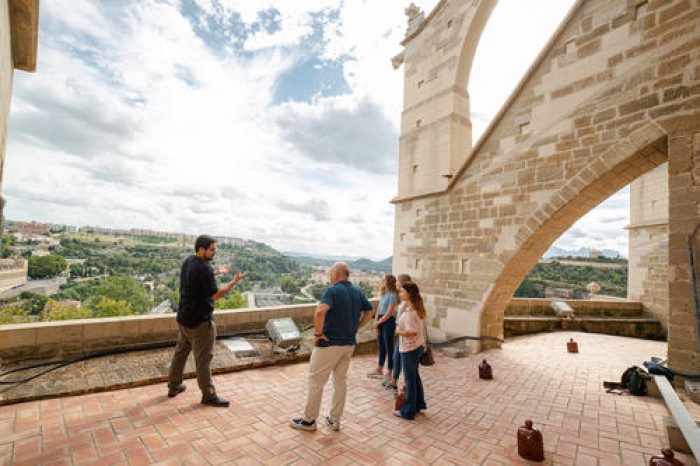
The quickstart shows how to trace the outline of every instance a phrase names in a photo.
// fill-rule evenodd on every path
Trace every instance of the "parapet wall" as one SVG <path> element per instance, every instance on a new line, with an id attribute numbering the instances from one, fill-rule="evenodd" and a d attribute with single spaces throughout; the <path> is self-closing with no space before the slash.
<path id="1" fill-rule="evenodd" d="M 109 350 L 124 349 L 145 344 L 168 344 L 176 341 L 178 331 L 175 314 L 89 319 L 82 319 L 39 323 L 0 325 L 0 360 L 59 359 Z M 218 335 L 232 335 L 237 333 L 264 330 L 267 320 L 285 317 L 290 317 L 302 328 L 312 324 L 316 304 L 280 307 L 218 311 L 214 313 Z"/>
<path id="2" fill-rule="evenodd" d="M 562 301 L 566 303 L 574 309 L 575 315 L 600 316 L 616 316 L 620 317 L 629 316 L 640 316 L 643 312 L 642 304 L 640 302 L 621 299 L 617 300 L 577 300 L 534 298 L 513 298 L 505 311 L 505 315 L 529 315 L 533 316 L 544 315 L 556 315 L 550 304 L 555 301 Z"/>
<path id="3" fill-rule="evenodd" d="M 59 359 L 109 350 L 117 350 L 144 345 L 173 344 L 177 337 L 177 325 L 174 314 L 167 314 L 63 321 L 40 323 L 0 325 L 0 360 L 13 361 L 32 359 Z M 219 311 L 215 313 L 218 335 L 223 336 L 246 332 L 263 330 L 268 320 L 290 316 L 302 330 L 312 325 L 316 304 L 267 308 Z M 642 311 L 640 302 L 612 301 L 566 300 L 573 307 L 578 315 L 606 315 L 609 310 L 617 316 L 636 316 Z M 531 316 L 549 314 L 551 300 L 514 298 L 508 309 L 508 315 L 527 314 Z M 369 300 L 376 305 L 377 299 Z"/>

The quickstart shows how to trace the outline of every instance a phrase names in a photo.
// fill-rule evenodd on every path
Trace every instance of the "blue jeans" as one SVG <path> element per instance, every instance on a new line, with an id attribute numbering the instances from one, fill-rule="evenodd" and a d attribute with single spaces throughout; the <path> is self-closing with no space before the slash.
<path id="1" fill-rule="evenodd" d="M 379 326 L 380 333 L 378 335 L 378 347 L 379 353 L 378 366 L 383 368 L 385 360 L 387 360 L 387 365 L 390 372 L 393 368 L 393 361 L 394 339 L 396 325 L 395 324 L 395 318 L 392 316 Z"/>
<path id="2" fill-rule="evenodd" d="M 415 416 L 419 410 L 428 409 L 425 400 L 423 387 L 419 372 L 419 360 L 424 350 L 423 346 L 412 351 L 401 353 L 401 358 L 404 375 L 404 380 L 406 387 L 406 396 L 405 401 L 400 411 L 401 416 L 406 419 L 411 420 L 415 419 Z"/>
<path id="3" fill-rule="evenodd" d="M 399 342 L 397 341 L 394 347 L 393 362 L 393 366 L 392 379 L 398 381 L 401 371 L 402 367 L 401 362 L 401 357 L 399 349 Z"/>

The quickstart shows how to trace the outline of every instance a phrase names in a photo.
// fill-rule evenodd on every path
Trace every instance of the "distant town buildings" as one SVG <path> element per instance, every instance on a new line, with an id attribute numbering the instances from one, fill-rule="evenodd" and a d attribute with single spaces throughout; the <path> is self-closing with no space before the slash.
<path id="1" fill-rule="evenodd" d="M 128 229 L 94 226 L 79 226 L 36 222 L 12 221 L 7 221 L 7 232 L 14 233 L 17 241 L 25 241 L 29 239 L 40 241 L 46 241 L 45 236 L 48 233 L 65 231 L 71 233 L 76 233 L 97 234 L 115 236 L 151 236 L 174 239 L 183 244 L 193 243 L 197 235 L 140 228 L 132 228 Z M 241 238 L 213 235 L 220 244 L 227 244 L 241 246 L 246 245 L 246 240 Z"/>
<path id="2" fill-rule="evenodd" d="M 594 249 L 590 251 L 589 252 L 589 258 L 600 259 L 598 258 L 604 257 L 604 256 L 603 252 L 599 250 Z"/>
<path id="3" fill-rule="evenodd" d="M 350 279 L 355 284 L 362 282 L 369 283 L 373 289 L 379 290 L 382 278 L 382 276 L 375 273 L 371 273 L 362 271 L 352 271 Z M 311 275 L 310 282 L 315 283 L 329 283 L 328 271 L 331 267 L 327 266 L 314 266 L 314 270 Z"/>
<path id="4" fill-rule="evenodd" d="M 118 235 L 123 236 L 151 236 L 174 239 L 183 244 L 195 242 L 197 235 L 181 233 L 160 231 L 158 230 L 133 228 L 129 229 L 122 229 L 106 227 L 92 226 L 82 226 L 77 230 L 82 233 L 86 233 L 108 235 L 114 236 Z M 242 246 L 246 244 L 246 240 L 239 238 L 213 235 L 220 244 L 226 244 Z"/>

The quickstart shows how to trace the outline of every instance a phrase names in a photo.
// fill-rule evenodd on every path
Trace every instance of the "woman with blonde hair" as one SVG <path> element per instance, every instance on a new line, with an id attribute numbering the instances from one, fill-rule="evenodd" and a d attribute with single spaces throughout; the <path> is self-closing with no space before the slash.
<path id="1" fill-rule="evenodd" d="M 395 410 L 393 414 L 408 420 L 413 420 L 418 412 L 427 409 L 422 382 L 419 372 L 419 360 L 423 352 L 426 341 L 425 328 L 426 311 L 417 284 L 410 282 L 401 284 L 400 297 L 408 303 L 399 320 L 396 333 L 399 337 L 399 346 L 406 390 L 405 402 L 400 410 Z"/>
<path id="2" fill-rule="evenodd" d="M 387 273 L 382 280 L 382 284 L 381 295 L 375 319 L 374 327 L 378 337 L 378 364 L 376 369 L 367 375 L 371 377 L 382 377 L 384 362 L 387 361 L 388 372 L 386 376 L 387 381 L 393 369 L 393 354 L 395 331 L 395 314 L 398 298 L 398 294 L 396 286 L 396 276 Z"/>

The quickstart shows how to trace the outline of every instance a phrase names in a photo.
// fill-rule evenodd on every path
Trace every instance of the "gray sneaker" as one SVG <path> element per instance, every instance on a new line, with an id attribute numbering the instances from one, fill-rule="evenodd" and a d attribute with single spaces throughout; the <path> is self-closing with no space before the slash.
<path id="1" fill-rule="evenodd" d="M 296 418 L 291 420 L 290 427 L 301 430 L 310 431 L 315 431 L 317 428 L 315 421 L 307 421 L 302 418 Z"/>
<path id="2" fill-rule="evenodd" d="M 339 431 L 340 429 L 340 419 L 334 421 L 329 415 L 325 418 L 329 428 L 333 431 Z"/>

